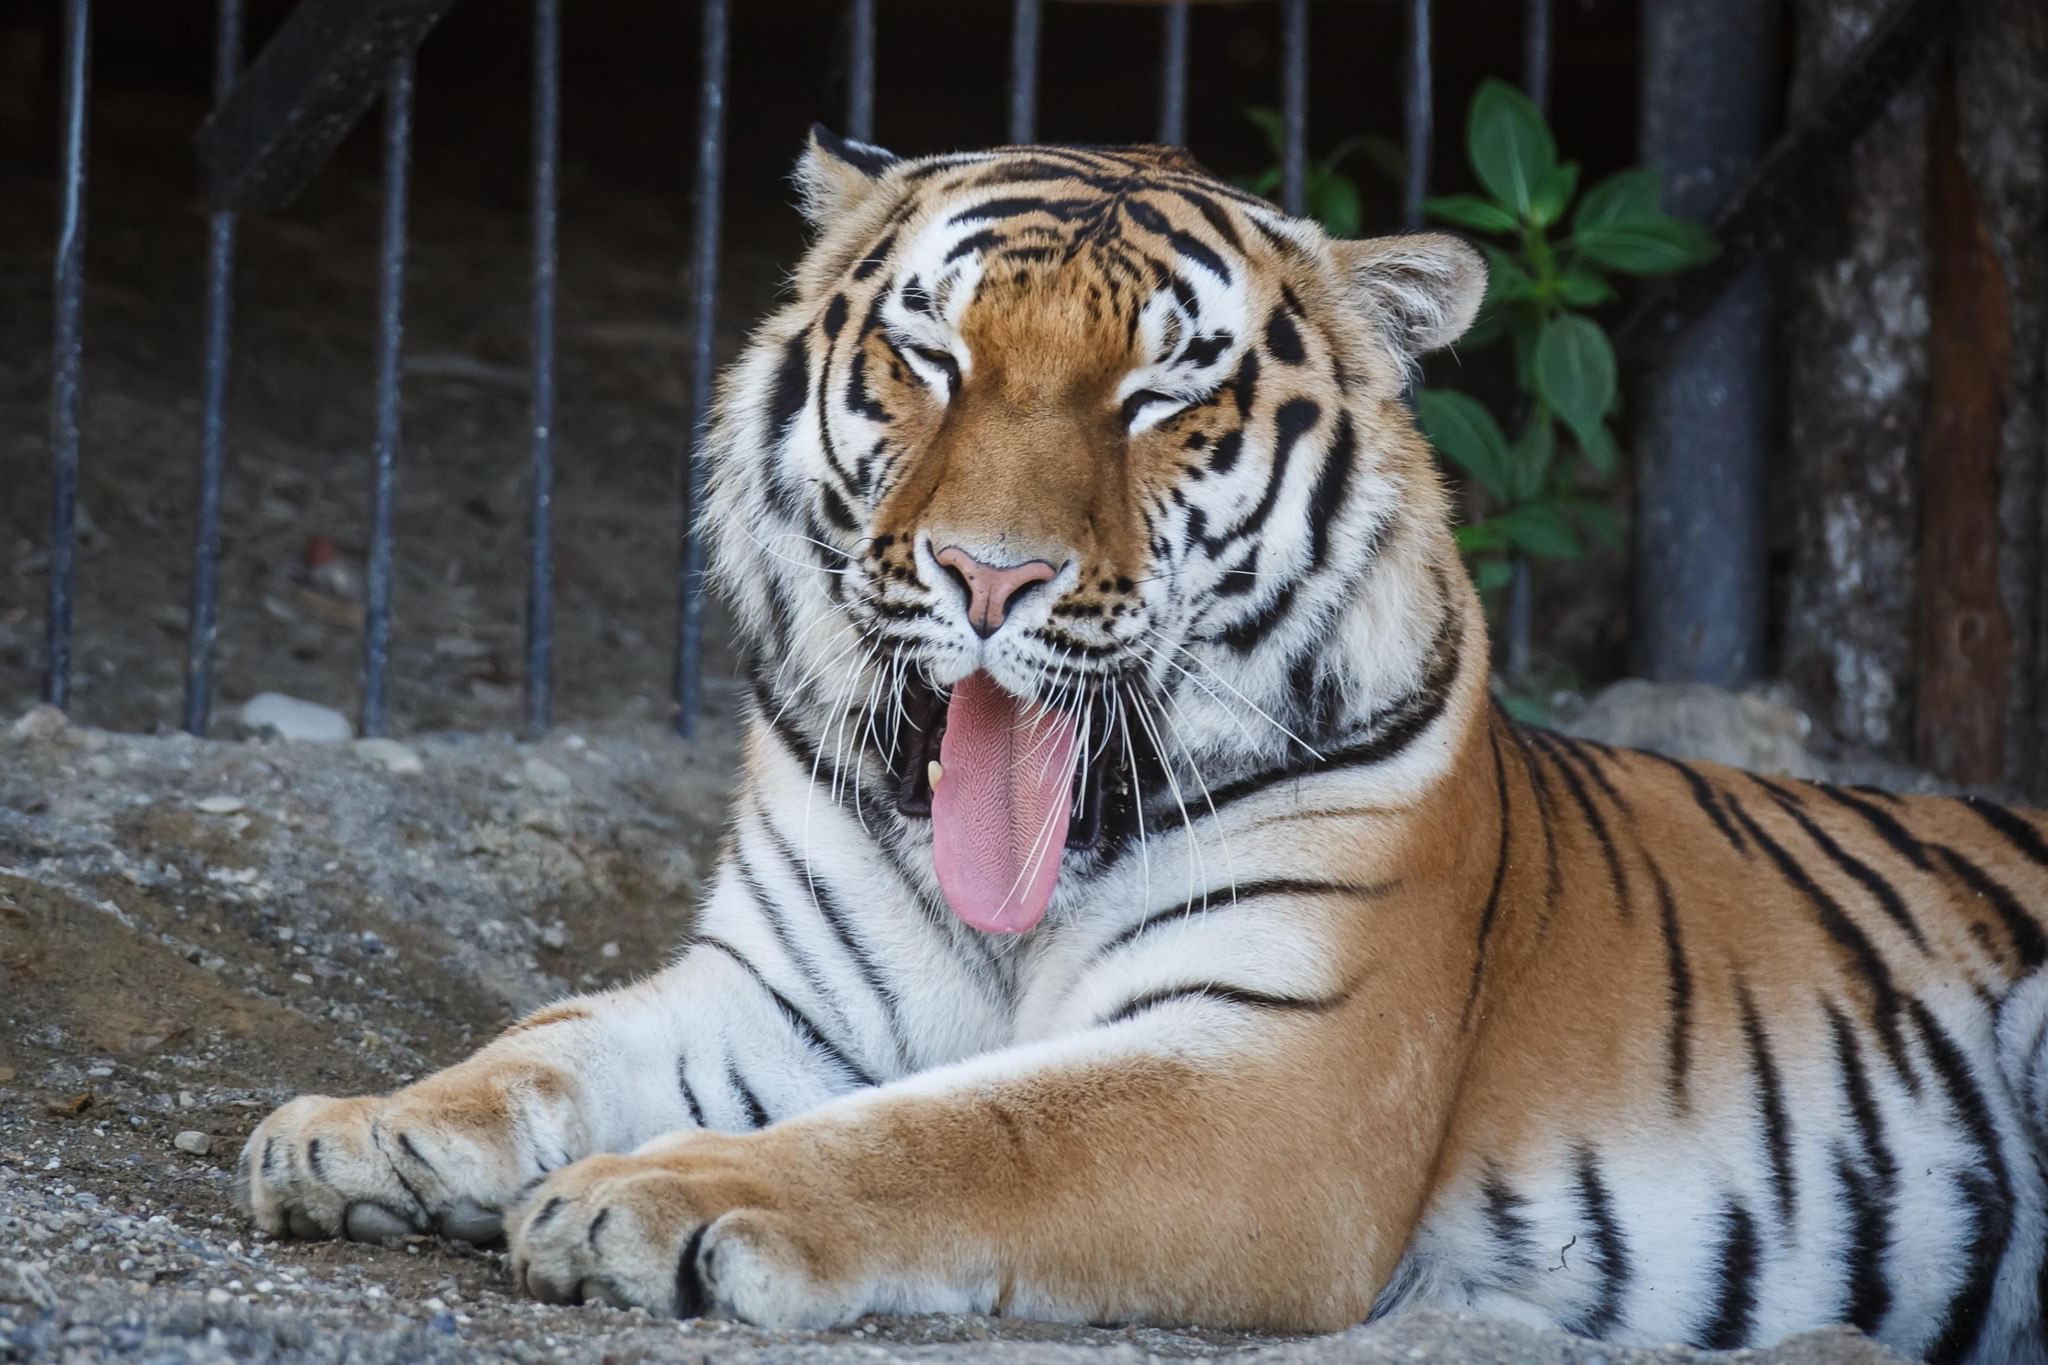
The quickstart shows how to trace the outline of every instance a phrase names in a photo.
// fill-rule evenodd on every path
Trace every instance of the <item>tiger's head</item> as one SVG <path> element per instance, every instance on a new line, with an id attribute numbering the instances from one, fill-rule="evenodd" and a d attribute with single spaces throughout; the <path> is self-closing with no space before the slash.
<path id="1" fill-rule="evenodd" d="M 714 567 L 755 657 L 755 706 L 867 822 L 911 844 L 928 837 L 938 886 L 960 917 L 985 930 L 1018 931 L 1038 923 L 1065 875 L 1116 856 L 1122 840 L 1167 809 L 1199 806 L 1207 787 L 1374 726 L 1430 688 L 1443 693 L 1474 611 L 1449 535 L 1446 497 L 1402 396 L 1417 357 L 1460 336 L 1478 309 L 1486 275 L 1476 251 L 1441 234 L 1346 242 L 1210 176 L 1176 149 L 1029 146 L 907 160 L 815 130 L 796 175 L 815 240 L 793 276 L 792 300 L 761 327 L 723 383 L 712 438 L 707 527 Z"/>

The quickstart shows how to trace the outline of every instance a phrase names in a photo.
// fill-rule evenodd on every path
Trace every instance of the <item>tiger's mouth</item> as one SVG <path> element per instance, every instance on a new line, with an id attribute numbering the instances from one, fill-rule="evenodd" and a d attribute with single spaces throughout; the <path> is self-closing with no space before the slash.
<path id="1" fill-rule="evenodd" d="M 933 809 L 932 773 L 938 771 L 944 781 L 941 759 L 953 694 L 935 688 L 914 673 L 901 696 L 901 713 L 893 739 L 890 767 L 898 812 L 909 817 L 930 819 Z M 1070 813 L 1063 847 L 1070 850 L 1092 850 L 1100 845 L 1111 796 L 1126 797 L 1131 789 L 1130 769 L 1122 743 L 1111 728 L 1115 718 L 1099 696 L 1090 700 L 1084 733 L 1089 736 L 1087 752 L 1079 756 L 1068 797 Z"/>

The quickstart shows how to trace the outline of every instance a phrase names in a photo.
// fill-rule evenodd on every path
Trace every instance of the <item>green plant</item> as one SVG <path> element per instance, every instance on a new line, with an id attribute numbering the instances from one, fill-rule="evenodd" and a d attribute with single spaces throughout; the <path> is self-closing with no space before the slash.
<path id="1" fill-rule="evenodd" d="M 1359 154 L 1397 182 L 1402 178 L 1403 156 L 1390 140 L 1373 135 L 1359 135 L 1344 139 L 1323 156 L 1308 162 L 1304 175 L 1304 205 L 1308 215 L 1318 220 L 1334 237 L 1358 237 L 1363 227 L 1362 203 L 1357 183 L 1340 168 L 1354 154 Z M 1279 161 L 1284 154 L 1285 138 L 1283 116 L 1271 107 L 1255 106 L 1245 110 L 1246 117 L 1262 131 L 1276 160 L 1257 175 L 1241 179 L 1239 183 L 1254 194 L 1278 199 L 1284 173 Z"/>
<path id="2" fill-rule="evenodd" d="M 1479 243 L 1489 263 L 1488 291 L 1476 324 L 1459 345 L 1469 351 L 1508 337 L 1513 347 L 1518 434 L 1510 441 L 1502 421 L 1470 394 L 1428 387 L 1417 392 L 1418 419 L 1435 447 L 1485 493 L 1485 515 L 1460 528 L 1457 536 L 1481 591 L 1490 595 L 1513 578 L 1513 559 L 1569 559 L 1583 554 L 1586 535 L 1612 543 L 1619 535 L 1608 508 L 1583 494 L 1587 481 L 1613 475 L 1620 452 L 1607 422 L 1619 405 L 1616 355 L 1607 333 L 1587 312 L 1616 298 L 1610 274 L 1651 275 L 1676 272 L 1710 258 L 1717 248 L 1703 225 L 1665 213 L 1658 173 L 1644 168 L 1624 170 L 1577 196 L 1579 165 L 1559 159 L 1554 136 L 1534 104 L 1511 85 L 1490 78 L 1474 94 L 1466 127 L 1467 157 L 1483 191 L 1426 200 L 1426 212 L 1442 222 L 1504 239 L 1506 244 Z"/>

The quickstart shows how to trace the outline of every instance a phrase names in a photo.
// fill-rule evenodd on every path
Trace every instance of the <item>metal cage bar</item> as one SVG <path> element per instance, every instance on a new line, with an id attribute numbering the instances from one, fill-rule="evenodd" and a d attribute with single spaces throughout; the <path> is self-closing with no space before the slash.
<path id="1" fill-rule="evenodd" d="M 1042 0 L 1013 0 L 1013 13 L 1008 141 L 1014 144 L 1025 144 L 1035 140 L 1042 23 Z"/>
<path id="2" fill-rule="evenodd" d="M 560 134 L 560 0 L 534 0 L 532 265 L 530 415 L 531 430 L 528 586 L 526 607 L 525 732 L 530 739 L 546 734 L 551 722 L 553 618 L 552 518 L 554 495 L 554 433 L 556 417 L 556 326 Z"/>
<path id="3" fill-rule="evenodd" d="M 848 31 L 848 79 L 845 134 L 855 140 L 869 143 L 873 139 L 876 56 L 876 0 L 849 0 L 847 17 Z"/>
<path id="4" fill-rule="evenodd" d="M 84 210 L 87 164 L 87 100 L 90 58 L 90 0 L 65 0 L 63 42 L 63 118 L 61 144 L 61 214 L 53 277 L 54 306 L 50 416 L 52 502 L 48 567 L 44 701 L 63 709 L 69 705 L 72 652 L 72 601 L 80 430 L 79 422 L 82 333 Z"/>
<path id="5" fill-rule="evenodd" d="M 366 580 L 366 609 L 361 732 L 369 737 L 386 734 L 389 723 L 389 659 L 392 603 L 396 469 L 401 430 L 400 391 L 414 65 L 409 53 L 390 62 L 384 93 L 385 121 L 377 350 L 375 459 L 370 544 Z"/>
<path id="6" fill-rule="evenodd" d="M 1431 0 L 1410 0 L 1410 27 L 1405 78 L 1404 115 L 1405 180 L 1403 194 L 1403 220 L 1410 229 L 1421 227 L 1424 221 L 1423 202 L 1426 197 L 1433 144 L 1433 80 L 1431 44 Z"/>
<path id="7" fill-rule="evenodd" d="M 684 477 L 683 550 L 679 574 L 679 618 L 676 667 L 677 729 L 686 739 L 695 733 L 701 690 L 701 643 L 704 606 L 704 551 L 696 521 L 702 505 L 707 473 L 702 449 L 710 412 L 713 373 L 722 181 L 725 148 L 727 76 L 730 35 L 729 0 L 704 0 L 700 43 L 701 69 L 692 259 L 695 295 L 689 418 L 689 455 Z"/>
<path id="8" fill-rule="evenodd" d="M 237 218 L 233 210 L 217 209 L 210 213 L 203 350 L 201 435 L 182 727 L 194 735 L 204 735 L 210 723 L 213 673 L 218 619 L 218 572 L 222 492 L 225 458 L 225 404 L 230 361 Z M 241 71 L 245 31 L 242 0 L 218 0 L 213 90 L 215 110 L 224 106 Z"/>
<path id="9" fill-rule="evenodd" d="M 1525 93 L 1540 111 L 1548 112 L 1553 42 L 1553 0 L 1525 0 L 1523 46 L 1523 81 Z"/>
<path id="10" fill-rule="evenodd" d="M 1533 574 L 1526 555 L 1513 556 L 1501 631 L 1503 663 L 1509 676 L 1525 676 L 1533 665 Z M 1547 114 L 1552 44 L 1552 0 L 1524 0 L 1523 89 L 1540 112 Z"/>
<path id="11" fill-rule="evenodd" d="M 1160 100 L 1158 142 L 1170 146 L 1184 145 L 1186 139 L 1187 92 L 1189 64 L 1189 7 L 1185 0 L 1173 0 L 1162 9 Z"/>
<path id="12" fill-rule="evenodd" d="M 1283 15 L 1281 112 L 1283 125 L 1282 206 L 1289 214 L 1301 214 L 1306 206 L 1306 162 L 1309 38 L 1308 0 L 1282 0 Z"/>

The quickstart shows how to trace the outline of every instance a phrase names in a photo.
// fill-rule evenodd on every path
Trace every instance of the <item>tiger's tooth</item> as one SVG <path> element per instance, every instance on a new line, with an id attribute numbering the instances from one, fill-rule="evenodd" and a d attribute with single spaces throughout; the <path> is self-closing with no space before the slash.
<path id="1" fill-rule="evenodd" d="M 940 762 L 936 760 L 929 760 L 927 768 L 929 786 L 935 791 L 940 784 L 943 772 Z"/>

